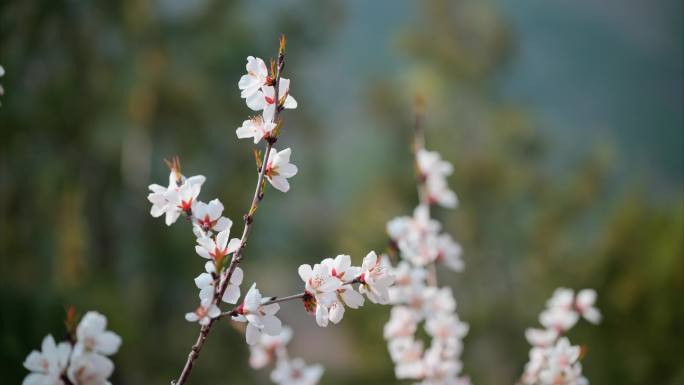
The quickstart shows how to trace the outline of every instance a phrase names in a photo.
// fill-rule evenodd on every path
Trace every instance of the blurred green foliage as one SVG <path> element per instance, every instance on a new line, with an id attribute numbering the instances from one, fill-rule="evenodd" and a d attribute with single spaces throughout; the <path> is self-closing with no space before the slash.
<path id="1" fill-rule="evenodd" d="M 461 201 L 457 211 L 437 211 L 447 227 L 465 247 L 466 272 L 459 274 L 443 273 L 439 280 L 454 287 L 461 317 L 472 326 L 464 353 L 465 371 L 479 384 L 513 384 L 526 361 L 528 346 L 523 336 L 556 286 L 597 288 L 605 322 L 597 327 L 582 325 L 571 333 L 572 341 L 589 346 L 584 368 L 593 384 L 675 384 L 684 382 L 682 356 L 684 272 L 683 252 L 684 208 L 681 178 L 673 194 L 652 194 L 658 186 L 643 186 L 639 174 L 625 180 L 615 175 L 617 151 L 611 143 L 589 143 L 580 159 L 569 165 L 558 161 L 553 140 L 544 135 L 532 112 L 500 97 L 494 82 L 515 50 L 515 33 L 493 2 L 432 0 L 417 6 L 415 22 L 402 26 L 392 41 L 396 57 L 387 73 L 365 84 L 358 101 L 363 116 L 335 123 L 329 117 L 344 114 L 351 101 L 337 98 L 336 88 L 355 76 L 321 58 L 333 43 L 353 46 L 355 42 L 335 39 L 339 27 L 355 17 L 343 2 L 188 2 L 161 0 L 154 2 L 72 2 L 26 1 L 0 4 L 0 62 L 6 68 L 0 123 L 0 364 L 4 383 L 19 383 L 26 373 L 20 363 L 48 332 L 60 336 L 64 305 L 103 312 L 124 340 L 113 379 L 114 384 L 165 384 L 177 375 L 198 329 L 183 320 L 182 314 L 197 305 L 193 278 L 202 270 L 187 223 L 169 227 L 149 216 L 146 185 L 167 178 L 161 159 L 179 153 L 186 174 L 206 174 L 202 198 L 220 197 L 236 224 L 247 207 L 254 181 L 251 147 L 236 140 L 233 131 L 249 113 L 235 87 L 247 55 L 273 56 L 279 31 L 289 36 L 287 70 L 301 108 L 287 114 L 281 147 L 293 146 L 293 161 L 301 168 L 287 196 L 270 189 L 257 217 L 245 260 L 246 284 L 256 280 L 267 294 L 290 294 L 299 289 L 296 265 L 347 252 L 358 262 L 368 250 L 385 248 L 384 222 L 411 211 L 416 200 L 409 147 L 412 96 L 418 91 L 428 100 L 428 146 L 439 151 L 457 167 L 451 182 Z M 283 307 L 284 320 L 295 328 L 294 354 L 327 366 L 324 384 L 386 384 L 394 382 L 381 331 L 389 310 L 375 305 L 348 314 L 340 327 L 321 329 L 295 304 Z M 215 328 L 192 376 L 191 383 L 268 383 L 268 373 L 248 370 L 243 337 L 227 326 Z M 322 98 L 335 104 L 316 105 Z"/>

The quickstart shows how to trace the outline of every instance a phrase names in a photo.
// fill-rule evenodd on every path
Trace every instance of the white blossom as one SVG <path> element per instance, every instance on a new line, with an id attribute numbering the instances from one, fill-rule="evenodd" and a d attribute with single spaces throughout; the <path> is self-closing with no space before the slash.
<path id="1" fill-rule="evenodd" d="M 204 326 L 209 324 L 211 320 L 218 317 L 221 313 L 221 312 L 217 305 L 213 303 L 213 297 L 202 298 L 200 305 L 194 312 L 190 312 L 185 314 L 185 319 L 190 322 L 198 322 Z"/>
<path id="2" fill-rule="evenodd" d="M 107 379 L 112 373 L 114 369 L 113 363 L 106 357 L 96 353 L 84 353 L 78 355 L 74 354 L 71 359 L 67 374 L 70 381 L 75 385 L 111 385 Z"/>
<path id="3" fill-rule="evenodd" d="M 422 176 L 425 180 L 425 184 L 428 195 L 428 200 L 432 203 L 436 203 L 448 208 L 454 208 L 457 204 L 457 198 L 454 192 L 449 189 L 445 178 L 453 172 L 453 167 L 449 162 L 442 160 L 440 154 L 434 151 L 428 151 L 422 148 L 416 152 L 416 157 L 418 168 Z"/>
<path id="4" fill-rule="evenodd" d="M 532 346 L 543 347 L 549 346 L 555 342 L 559 335 L 557 329 L 546 329 L 528 328 L 525 332 L 525 336 L 528 341 Z"/>
<path id="5" fill-rule="evenodd" d="M 51 335 L 47 335 L 43 340 L 40 352 L 35 350 L 31 352 L 23 363 L 24 367 L 31 372 L 25 378 L 22 385 L 64 385 L 61 376 L 65 369 L 72 349 L 70 344 L 67 342 L 56 344 L 54 339 Z"/>
<path id="6" fill-rule="evenodd" d="M 292 338 L 292 331 L 289 327 L 283 326 L 280 333 L 278 335 L 272 336 L 263 333 L 256 344 L 250 346 L 250 355 L 249 362 L 251 367 L 255 369 L 263 368 L 273 361 L 276 357 L 284 355 L 283 350 Z"/>
<path id="7" fill-rule="evenodd" d="M 332 275 L 332 269 L 330 265 L 321 263 L 322 264 L 316 264 L 312 267 L 307 264 L 301 265 L 298 269 L 298 273 L 300 277 L 305 284 L 305 292 L 312 296 L 315 301 L 315 305 L 312 309 L 315 313 L 317 324 L 322 327 L 327 326 L 329 319 L 329 309 L 337 300 L 336 291 L 342 287 L 342 281 L 336 277 Z"/>
<path id="8" fill-rule="evenodd" d="M 405 306 L 396 306 L 391 309 L 390 320 L 385 325 L 383 331 L 384 338 L 387 339 L 411 337 L 416 333 L 419 318 L 415 311 Z"/>
<path id="9" fill-rule="evenodd" d="M 278 360 L 276 367 L 271 374 L 271 380 L 279 385 L 314 385 L 318 383 L 323 373 L 323 367 L 319 365 L 307 365 L 302 359 L 297 358 L 290 360 L 284 359 Z"/>
<path id="10" fill-rule="evenodd" d="M 359 278 L 358 278 L 361 283 L 359 290 L 361 294 L 365 294 L 371 302 L 382 304 L 387 304 L 389 301 L 389 287 L 394 283 L 394 276 L 388 271 L 387 267 L 381 264 L 381 260 L 373 250 L 364 257 Z"/>
<path id="11" fill-rule="evenodd" d="M 266 119 L 262 116 L 256 116 L 244 121 L 241 127 L 237 128 L 236 134 L 239 139 L 252 138 L 255 145 L 262 139 L 267 139 L 276 126 L 274 122 Z"/>
<path id="12" fill-rule="evenodd" d="M 247 105 L 258 103 L 256 99 L 263 98 L 259 93 L 261 87 L 265 85 L 269 79 L 267 66 L 263 60 L 252 56 L 248 56 L 246 67 L 247 74 L 243 75 L 238 82 L 238 86 L 241 91 L 241 97 L 247 99 Z"/>
<path id="13" fill-rule="evenodd" d="M 200 234 L 210 231 L 220 232 L 230 228 L 232 225 L 232 220 L 222 216 L 224 208 L 223 204 L 218 199 L 214 199 L 208 203 L 197 201 L 195 206 L 192 207 L 193 217 L 193 225 L 201 230 Z"/>
<path id="14" fill-rule="evenodd" d="M 444 233 L 439 235 L 436 240 L 437 256 L 435 261 L 442 263 L 453 271 L 461 272 L 464 268 L 464 264 L 461 258 L 462 250 L 461 246 L 456 242 L 453 239 L 449 234 Z"/>
<path id="15" fill-rule="evenodd" d="M 449 344 L 460 344 L 460 340 L 468 333 L 469 325 L 459 320 L 458 316 L 453 313 L 449 314 L 441 314 L 427 319 L 425 329 L 433 338 Z"/>
<path id="16" fill-rule="evenodd" d="M 391 358 L 395 364 L 395 374 L 398 379 L 415 379 L 423 377 L 425 372 L 425 367 L 422 359 L 424 351 L 423 342 L 415 339 L 411 337 L 389 339 L 388 347 Z"/>
<path id="17" fill-rule="evenodd" d="M 394 218 L 387 223 L 387 234 L 395 241 L 405 238 L 416 238 L 424 236 L 426 234 L 436 234 L 440 231 L 441 227 L 439 222 L 430 218 L 429 209 L 427 205 L 421 204 L 414 209 L 413 217 L 406 217 L 408 216 Z"/>
<path id="18" fill-rule="evenodd" d="M 291 149 L 289 148 L 278 152 L 275 148 L 271 148 L 265 174 L 268 180 L 273 187 L 283 192 L 287 192 L 290 187 L 288 180 L 290 178 L 297 174 L 298 168 L 294 164 L 290 163 Z"/>
<path id="19" fill-rule="evenodd" d="M 200 289 L 199 296 L 200 299 L 213 298 L 216 280 L 214 279 L 215 267 L 214 263 L 208 261 L 205 265 L 206 273 L 202 273 L 195 278 L 194 281 L 198 289 Z M 233 272 L 221 300 L 226 303 L 235 304 L 240 297 L 240 285 L 243 280 L 243 271 L 240 267 L 236 267 Z M 224 281 L 225 277 L 221 276 L 221 281 L 219 284 L 219 288 Z"/>
<path id="20" fill-rule="evenodd" d="M 121 344 L 121 338 L 114 332 L 106 330 L 107 320 L 105 316 L 95 311 L 90 311 L 85 314 L 81 320 L 76 330 L 77 343 L 74 347 L 74 354 L 76 355 L 87 352 L 93 352 L 105 355 L 111 355 L 117 352 Z"/>
<path id="21" fill-rule="evenodd" d="M 290 94 L 290 80 L 286 78 L 280 78 L 278 90 L 279 105 L 286 109 L 293 109 L 297 108 L 297 101 Z M 272 86 L 264 86 L 262 88 L 264 99 L 263 97 L 264 105 L 263 103 L 264 114 L 270 116 L 274 116 L 276 108 L 275 95 L 275 88 Z"/>
<path id="22" fill-rule="evenodd" d="M 595 290 L 591 289 L 583 289 L 577 294 L 575 306 L 578 312 L 588 321 L 594 324 L 599 324 L 602 318 L 600 311 L 593 305 L 595 304 L 597 295 Z"/>
<path id="23" fill-rule="evenodd" d="M 328 266 L 331 276 L 338 279 L 343 284 L 336 290 L 337 298 L 329 307 L 329 320 L 336 324 L 340 322 L 345 312 L 345 305 L 353 309 L 358 308 L 364 304 L 364 299 L 361 294 L 354 290 L 353 286 L 347 282 L 352 282 L 354 278 L 358 277 L 360 273 L 360 267 L 351 266 L 351 257 L 348 255 L 338 255 L 335 259 L 329 258 L 324 259 L 321 264 Z"/>
<path id="24" fill-rule="evenodd" d="M 456 195 L 449 187 L 445 179 L 440 177 L 428 177 L 425 184 L 429 202 L 438 204 L 447 208 L 454 208 L 458 205 L 458 200 Z"/>
<path id="25" fill-rule="evenodd" d="M 527 328 L 525 335 L 532 347 L 529 353 L 529 360 L 525 367 L 524 373 L 521 379 L 523 384 L 530 385 L 588 385 L 588 380 L 582 376 L 582 369 L 579 359 L 581 349 L 577 346 L 572 346 L 567 338 L 562 335 L 575 325 L 582 314 L 589 322 L 596 323 L 600 321 L 600 313 L 594 306 L 596 299 L 596 292 L 591 289 L 583 289 L 575 296 L 574 291 L 566 288 L 558 288 L 547 302 L 546 309 L 540 314 L 539 321 L 546 329 Z"/>
<path id="26" fill-rule="evenodd" d="M 272 304 L 264 305 L 270 298 L 264 298 L 254 283 L 247 293 L 242 304 L 239 306 L 237 311 L 238 315 L 233 317 L 234 320 L 241 322 L 247 322 L 246 333 L 246 341 L 250 346 L 258 343 L 263 333 L 273 336 L 279 335 L 282 326 L 281 322 L 275 315 L 279 309 L 279 304 Z"/>
<path id="27" fill-rule="evenodd" d="M 585 385 L 589 383 L 581 374 L 581 365 L 579 362 L 580 348 L 577 346 L 572 346 L 567 338 L 562 337 L 552 346 L 543 348 L 541 347 L 535 347 L 530 352 L 530 360 L 526 366 L 522 380 L 524 384 L 535 385 Z"/>
<path id="28" fill-rule="evenodd" d="M 176 168 L 170 172 L 168 187 L 164 187 L 157 184 L 153 184 L 149 186 L 151 192 L 148 196 L 148 200 L 153 204 L 150 212 L 153 217 L 158 217 L 165 214 L 165 221 L 168 226 L 174 223 L 182 213 L 191 214 L 195 200 L 199 194 L 201 187 L 205 180 L 205 176 L 199 175 L 188 178 L 184 177 Z"/>
<path id="29" fill-rule="evenodd" d="M 204 258 L 212 260 L 219 264 L 222 262 L 225 257 L 237 251 L 241 244 L 240 239 L 234 238 L 229 240 L 230 236 L 230 226 L 229 226 L 214 237 L 204 237 L 196 239 L 198 244 L 195 248 L 198 255 Z M 219 265 L 217 270 L 221 270 Z"/>

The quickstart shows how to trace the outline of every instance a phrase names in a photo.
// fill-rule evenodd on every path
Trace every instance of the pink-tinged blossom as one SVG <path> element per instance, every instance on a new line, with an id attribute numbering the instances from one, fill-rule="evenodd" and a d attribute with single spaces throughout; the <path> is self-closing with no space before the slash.
<path id="1" fill-rule="evenodd" d="M 286 192 L 289 191 L 290 187 L 288 179 L 297 174 L 298 168 L 294 164 L 290 163 L 291 149 L 288 148 L 279 152 L 274 148 L 271 149 L 267 166 L 265 173 L 266 177 L 273 187 L 282 192 Z"/>
<path id="2" fill-rule="evenodd" d="M 546 347 L 551 345 L 555 342 L 559 335 L 557 329 L 546 329 L 528 328 L 525 332 L 525 336 L 528 341 L 532 346 L 541 347 Z"/>
<path id="3" fill-rule="evenodd" d="M 557 308 L 565 310 L 572 310 L 574 302 L 574 293 L 572 289 L 564 288 L 557 288 L 554 292 L 551 298 L 547 302 L 547 308 L 553 309 Z"/>
<path id="4" fill-rule="evenodd" d="M 415 340 L 412 336 L 404 338 L 397 338 L 389 340 L 388 345 L 390 356 L 395 365 L 395 376 L 399 379 L 414 379 L 423 378 L 425 371 L 425 367 L 422 360 L 424 349 L 422 341 Z"/>
<path id="5" fill-rule="evenodd" d="M 552 346 L 543 348 L 537 346 L 530 351 L 530 360 L 526 366 L 524 374 L 522 378 L 523 383 L 529 385 L 585 385 L 589 383 L 582 375 L 582 368 L 579 362 L 580 350 L 580 346 L 572 346 L 567 338 L 562 337 Z"/>
<path id="6" fill-rule="evenodd" d="M 255 111 L 259 111 L 263 110 L 265 116 L 275 116 L 276 109 L 275 92 L 274 86 L 264 85 L 261 89 L 245 100 L 249 108 Z M 280 78 L 279 85 L 278 104 L 286 109 L 295 109 L 297 106 L 297 102 L 289 93 L 290 80 L 286 78 Z"/>
<path id="7" fill-rule="evenodd" d="M 271 380 L 278 385 L 314 385 L 318 383 L 324 371 L 322 366 L 318 365 L 307 365 L 301 358 L 296 358 L 291 360 L 285 359 L 278 360 L 276 367 L 271 374 Z"/>
<path id="8" fill-rule="evenodd" d="M 459 272 L 464 269 L 464 264 L 461 258 L 462 250 L 461 246 L 456 242 L 453 239 L 449 234 L 440 234 L 436 240 L 436 244 L 437 254 L 436 261 L 443 264 L 450 269 L 454 271 Z"/>
<path id="9" fill-rule="evenodd" d="M 453 296 L 452 288 L 448 287 L 437 288 L 435 287 L 428 287 L 423 291 L 424 301 L 423 311 L 427 317 L 434 316 L 441 314 L 449 314 L 454 312 L 456 308 L 456 302 Z"/>
<path id="10" fill-rule="evenodd" d="M 280 333 L 274 337 L 267 334 L 262 334 L 260 338 L 256 344 L 250 346 L 250 355 L 249 362 L 251 367 L 255 369 L 263 368 L 272 362 L 277 358 L 285 355 L 285 347 L 290 341 L 292 337 L 292 331 L 289 327 L 283 326 Z"/>
<path id="11" fill-rule="evenodd" d="M 248 55 L 246 67 L 247 74 L 243 75 L 238 82 L 238 86 L 241 91 L 241 97 L 247 99 L 247 103 L 249 104 L 251 100 L 256 97 L 262 86 L 266 85 L 269 79 L 267 66 L 261 58 L 256 58 Z"/>
<path id="12" fill-rule="evenodd" d="M 195 206 L 192 207 L 193 215 L 193 225 L 201 230 L 200 234 L 205 233 L 209 231 L 220 232 L 230 228 L 232 225 L 232 220 L 222 216 L 224 208 L 223 204 L 218 199 L 214 199 L 208 203 L 197 201 Z"/>
<path id="13" fill-rule="evenodd" d="M 240 246 L 240 240 L 236 238 L 230 239 L 230 227 L 229 227 L 218 233 L 215 237 L 204 237 L 196 239 L 198 244 L 195 248 L 198 255 L 204 258 L 212 260 L 216 263 L 218 272 L 220 269 L 222 262 L 226 256 L 231 254 L 238 250 Z"/>
<path id="14" fill-rule="evenodd" d="M 383 331 L 384 338 L 387 339 L 411 337 L 415 334 L 419 318 L 413 310 L 407 307 L 401 306 L 394 306 L 391 311 L 390 320 L 385 325 Z"/>
<path id="15" fill-rule="evenodd" d="M 594 305 L 596 301 L 597 295 L 595 290 L 591 289 L 583 289 L 578 293 L 576 298 L 575 307 L 580 314 L 588 321 L 594 324 L 600 323 L 602 316 L 600 312 Z"/>
<path id="16" fill-rule="evenodd" d="M 290 94 L 290 80 L 286 78 L 280 78 L 279 83 L 278 91 L 279 104 L 286 109 L 297 109 L 297 101 Z M 275 95 L 275 88 L 272 86 L 265 86 L 262 88 L 264 99 L 264 104 L 262 108 L 264 109 L 264 114 L 270 116 L 274 116 L 276 108 Z"/>
<path id="17" fill-rule="evenodd" d="M 237 128 L 236 134 L 239 139 L 243 139 L 252 138 L 255 145 L 262 139 L 268 139 L 277 125 L 273 122 L 266 119 L 262 116 L 256 116 L 244 121 L 241 127 Z"/>
<path id="18" fill-rule="evenodd" d="M 312 267 L 307 264 L 301 265 L 298 269 L 298 273 L 300 277 L 305 284 L 305 292 L 311 296 L 314 303 L 307 306 L 307 310 L 315 312 L 316 321 L 319 326 L 326 327 L 330 318 L 329 309 L 337 300 L 336 291 L 343 286 L 342 281 L 336 277 L 332 275 L 332 270 L 330 265 L 322 264 L 316 264 Z M 335 310 L 339 313 L 339 308 Z"/>
<path id="19" fill-rule="evenodd" d="M 206 273 L 202 273 L 195 278 L 194 281 L 198 289 L 200 289 L 199 296 L 200 299 L 211 298 L 214 296 L 216 280 L 214 278 L 215 268 L 215 264 L 210 261 L 205 265 Z M 233 272 L 221 300 L 226 303 L 235 304 L 240 297 L 240 285 L 243 280 L 243 271 L 240 267 L 236 267 Z M 222 274 L 221 279 L 221 284 L 225 278 Z M 220 283 L 218 287 L 222 287 Z"/>
<path id="20" fill-rule="evenodd" d="M 438 384 L 448 383 L 460 373 L 463 365 L 458 355 L 460 352 L 455 351 L 449 347 L 438 343 L 434 343 L 426 351 L 423 358 L 426 381 L 431 381 Z"/>
<path id="21" fill-rule="evenodd" d="M 412 217 L 408 217 L 406 216 L 394 218 L 387 223 L 386 229 L 388 234 L 395 242 L 405 238 L 409 238 L 413 239 L 422 237 L 426 234 L 436 234 L 440 231 L 441 227 L 439 222 L 430 218 L 429 210 L 428 206 L 421 204 L 416 207 Z"/>
<path id="22" fill-rule="evenodd" d="M 524 373 L 521 380 L 524 385 L 588 385 L 588 380 L 582 376 L 582 369 L 579 359 L 581 348 L 577 346 L 572 346 L 567 338 L 562 335 L 575 325 L 582 314 L 589 321 L 600 322 L 600 315 L 599 310 L 593 307 L 596 300 L 596 292 L 590 289 L 581 290 L 576 297 L 574 291 L 566 288 L 558 288 L 547 302 L 546 308 L 540 315 L 540 323 L 547 329 L 527 329 L 525 335 L 532 347 L 529 353 L 529 360 L 525 367 Z"/>
<path id="23" fill-rule="evenodd" d="M 457 204 L 457 198 L 454 192 L 450 190 L 445 179 L 453 172 L 453 167 L 449 162 L 442 160 L 438 152 L 420 149 L 416 154 L 417 165 L 422 177 L 425 181 L 425 185 L 430 203 L 436 203 L 448 208 L 454 208 Z"/>
<path id="24" fill-rule="evenodd" d="M 348 282 L 352 282 L 354 278 L 358 277 L 360 273 L 360 267 L 351 266 L 351 257 L 348 255 L 338 255 L 335 259 L 329 258 L 324 259 L 321 264 L 327 266 L 330 272 L 330 275 L 339 280 L 343 285 L 336 290 L 337 298 L 333 301 L 329 307 L 329 320 L 336 324 L 341 321 L 345 312 L 345 305 L 353 309 L 359 308 L 364 302 L 363 296 L 354 289 Z"/>
<path id="25" fill-rule="evenodd" d="M 243 303 L 238 307 L 237 312 L 238 315 L 233 317 L 233 320 L 240 322 L 247 322 L 246 333 L 246 342 L 250 345 L 254 345 L 258 343 L 263 333 L 272 336 L 278 335 L 281 331 L 282 323 L 275 315 L 280 308 L 278 304 L 263 304 L 269 301 L 269 298 L 264 298 L 254 283 L 245 296 Z"/>
<path id="26" fill-rule="evenodd" d="M 174 223 L 182 213 L 191 214 L 193 206 L 198 195 L 205 180 L 205 176 L 199 175 L 187 178 L 173 169 L 169 176 L 169 183 L 167 188 L 157 184 L 153 184 L 149 186 L 151 192 L 147 197 L 152 206 L 150 213 L 155 218 L 165 214 L 165 221 L 168 226 Z"/>
<path id="27" fill-rule="evenodd" d="M 430 177 L 426 179 L 425 186 L 429 203 L 435 203 L 446 208 L 454 208 L 458 205 L 458 200 L 456 195 L 449 187 L 445 179 L 438 177 Z"/>
<path id="28" fill-rule="evenodd" d="M 41 351 L 32 351 L 27 357 L 23 364 L 25 368 L 31 372 L 25 378 L 22 385 L 65 385 L 61 377 L 67 365 L 72 348 L 68 342 L 63 342 L 57 345 L 54 339 L 51 335 L 47 335 L 42 342 Z"/>
<path id="29" fill-rule="evenodd" d="M 424 267 L 414 267 L 406 261 L 402 261 L 395 267 L 390 269 L 391 274 L 395 276 L 395 282 L 389 289 L 390 303 L 395 304 L 405 304 L 410 306 L 414 310 L 423 308 L 423 292 L 426 284 L 427 272 Z"/>
<path id="30" fill-rule="evenodd" d="M 107 379 L 112 373 L 114 369 L 113 363 L 106 357 L 96 353 L 84 353 L 79 355 L 74 354 L 71 358 L 70 364 L 67 373 L 68 377 L 72 384 L 77 385 L 112 385 Z"/>
<path id="31" fill-rule="evenodd" d="M 185 319 L 190 322 L 199 322 L 201 326 L 205 326 L 210 323 L 212 319 L 217 318 L 221 313 L 221 312 L 217 305 L 213 303 L 213 298 L 210 297 L 201 299 L 200 306 L 193 312 L 186 313 Z"/>
<path id="32" fill-rule="evenodd" d="M 561 308 L 551 308 L 542 312 L 539 317 L 540 324 L 549 329 L 553 329 L 560 333 L 562 333 L 572 328 L 577 322 L 579 318 L 578 314 L 574 311 Z"/>
<path id="33" fill-rule="evenodd" d="M 387 304 L 389 301 L 389 287 L 394 283 L 394 276 L 389 272 L 388 268 L 381 263 L 381 260 L 373 250 L 363 259 L 360 275 L 358 279 L 361 284 L 359 288 L 360 293 L 366 295 L 371 302 L 381 304 Z"/>
<path id="34" fill-rule="evenodd" d="M 467 334 L 469 330 L 469 325 L 461 321 L 455 313 L 449 314 L 441 314 L 427 319 L 425 327 L 427 333 L 435 339 L 449 344 L 453 344 L 458 341 L 456 345 L 460 346 L 460 342 Z"/>
<path id="35" fill-rule="evenodd" d="M 77 327 L 76 332 L 77 342 L 74 347 L 74 354 L 77 355 L 86 352 L 92 352 L 104 355 L 111 355 L 117 352 L 121 344 L 121 338 L 116 333 L 106 330 L 107 324 L 107 320 L 105 316 L 95 311 L 90 311 L 85 314 Z"/>

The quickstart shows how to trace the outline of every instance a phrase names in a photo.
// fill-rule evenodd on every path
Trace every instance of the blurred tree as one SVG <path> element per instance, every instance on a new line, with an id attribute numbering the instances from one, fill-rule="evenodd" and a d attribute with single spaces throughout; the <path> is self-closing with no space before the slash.
<path id="1" fill-rule="evenodd" d="M 513 383 L 522 371 L 529 347 L 523 334 L 525 328 L 537 324 L 536 317 L 556 286 L 596 287 L 606 322 L 597 328 L 581 326 L 572 337 L 576 343 L 589 345 L 584 370 L 593 384 L 677 383 L 683 379 L 682 348 L 667 341 L 684 338 L 682 307 L 675 302 L 684 289 L 682 201 L 679 195 L 657 203 L 649 195 L 636 193 L 635 180 L 621 180 L 612 172 L 615 149 L 609 143 L 588 143 L 583 161 L 572 165 L 554 158 L 553 144 L 541 134 L 533 117 L 523 107 L 506 102 L 497 94 L 496 80 L 513 52 L 514 34 L 492 2 L 432 0 L 423 3 L 418 24 L 408 27 L 397 45 L 404 54 L 403 64 L 393 79 L 373 84 L 368 88 L 369 114 L 375 114 L 391 149 L 383 161 L 389 172 L 375 178 L 341 226 L 343 248 L 360 252 L 370 245 L 381 245 L 384 239 L 369 228 L 382 228 L 390 216 L 406 214 L 415 202 L 409 145 L 411 124 L 410 99 L 415 92 L 424 94 L 428 106 L 427 120 L 428 146 L 443 153 L 457 167 L 452 184 L 462 203 L 456 211 L 443 213 L 446 225 L 464 245 L 466 270 L 463 274 L 445 274 L 441 279 L 454 284 L 462 318 L 471 324 L 471 333 L 466 339 L 465 372 L 472 375 L 475 383 L 496 384 Z M 377 383 L 392 382 L 390 374 Z M 360 321 L 381 325 L 376 319 Z M 364 218 L 367 224 L 359 227 L 359 218 Z M 380 354 L 380 347 L 367 358 Z"/>

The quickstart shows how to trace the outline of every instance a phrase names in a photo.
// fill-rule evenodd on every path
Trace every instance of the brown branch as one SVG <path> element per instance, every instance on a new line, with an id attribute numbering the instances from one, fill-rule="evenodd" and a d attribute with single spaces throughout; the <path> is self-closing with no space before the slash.
<path id="1" fill-rule="evenodd" d="M 244 216 L 244 226 L 239 247 L 234 254 L 228 267 L 221 275 L 221 285 L 214 284 L 215 289 L 213 303 L 218 304 L 228 286 L 230 280 L 235 269 L 243 258 L 242 252 L 246 245 L 252 225 L 254 215 L 260 202 L 263 198 L 265 189 L 265 175 L 271 150 L 278 137 L 273 137 L 268 140 L 263 162 L 260 169 L 252 201 L 249 210 Z M 212 327 L 214 323 L 218 318 L 214 318 L 206 325 L 201 327 L 198 337 L 189 354 L 183 369 L 177 381 L 172 381 L 171 385 L 182 385 L 186 382 Z M 279 103 L 279 86 L 281 74 L 284 64 L 284 37 L 281 37 L 281 41 L 277 63 L 274 76 L 273 86 L 275 90 L 274 95 L 276 106 L 274 117 L 274 121 L 278 122 L 279 115 L 282 108 Z M 217 275 L 216 284 L 220 281 Z"/>

